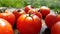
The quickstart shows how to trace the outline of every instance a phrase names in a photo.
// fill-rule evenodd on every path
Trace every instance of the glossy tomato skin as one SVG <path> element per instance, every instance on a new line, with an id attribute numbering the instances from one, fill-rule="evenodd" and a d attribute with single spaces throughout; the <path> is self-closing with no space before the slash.
<path id="1" fill-rule="evenodd" d="M 13 26 L 15 21 L 15 15 L 13 13 L 9 12 L 4 12 L 6 13 L 0 13 L 0 18 L 2 18 L 6 20 Z"/>
<path id="2" fill-rule="evenodd" d="M 14 34 L 12 27 L 9 22 L 1 18 L 0 19 L 0 34 Z"/>
<path id="3" fill-rule="evenodd" d="M 43 17 L 46 17 L 50 12 L 50 8 L 43 6 L 40 8 L 40 11 Z"/>
<path id="4" fill-rule="evenodd" d="M 51 30 L 51 34 L 60 34 L 60 21 L 57 22 L 57 23 L 52 26 Z"/>
<path id="5" fill-rule="evenodd" d="M 15 15 L 16 19 L 17 20 L 20 15 L 25 14 L 26 14 L 24 10 L 20 9 L 18 10 L 14 10 L 13 13 Z"/>
<path id="6" fill-rule="evenodd" d="M 52 26 L 58 21 L 57 18 L 56 14 L 48 14 L 45 19 L 45 22 L 48 28 L 51 29 Z"/>
<path id="7" fill-rule="evenodd" d="M 25 14 L 23 15 L 22 15 L 18 18 L 17 23 L 17 27 L 18 31 L 22 34 L 38 34 L 40 32 L 41 28 L 42 25 L 41 20 L 38 16 L 34 15 L 31 14 L 29 17 L 29 14 Z"/>
<path id="8" fill-rule="evenodd" d="M 26 14 L 31 8 L 32 10 L 32 6 L 30 5 L 29 5 L 27 6 L 26 6 L 24 10 L 25 10 Z"/>
<path id="9" fill-rule="evenodd" d="M 28 15 L 30 13 L 37 15 L 41 20 L 42 18 L 42 14 L 40 12 L 39 13 L 37 9 L 31 9 L 28 11 Z"/>

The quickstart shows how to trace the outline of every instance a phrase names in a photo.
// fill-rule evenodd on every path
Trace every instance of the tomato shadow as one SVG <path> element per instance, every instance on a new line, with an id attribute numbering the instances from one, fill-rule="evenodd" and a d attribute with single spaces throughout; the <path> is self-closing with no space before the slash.
<path id="1" fill-rule="evenodd" d="M 44 32 L 41 33 L 43 34 L 51 34 L 51 30 L 48 28 L 46 28 Z"/>

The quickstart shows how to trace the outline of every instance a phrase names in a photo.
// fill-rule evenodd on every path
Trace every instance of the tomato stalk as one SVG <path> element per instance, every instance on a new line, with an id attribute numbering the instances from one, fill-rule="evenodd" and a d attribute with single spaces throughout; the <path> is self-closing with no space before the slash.
<path id="1" fill-rule="evenodd" d="M 28 15 L 31 16 L 31 13 Z"/>
<path id="2" fill-rule="evenodd" d="M 32 13 L 29 13 L 30 18 L 32 15 Z"/>
<path id="3" fill-rule="evenodd" d="M 40 12 L 40 10 L 37 11 Z"/>
<path id="4" fill-rule="evenodd" d="M 18 12 L 22 11 L 20 10 L 16 11 Z"/>

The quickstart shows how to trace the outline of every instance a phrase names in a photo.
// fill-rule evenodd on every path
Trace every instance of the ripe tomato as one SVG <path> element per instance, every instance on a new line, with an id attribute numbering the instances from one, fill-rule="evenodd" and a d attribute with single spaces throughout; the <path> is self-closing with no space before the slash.
<path id="1" fill-rule="evenodd" d="M 38 10 L 34 9 L 31 9 L 27 12 L 30 13 L 37 15 L 40 19 L 42 19 L 42 15 L 39 11 L 38 13 Z"/>
<path id="2" fill-rule="evenodd" d="M 30 9 L 34 8 L 30 5 L 26 6 L 24 10 L 25 10 L 26 14 Z"/>
<path id="3" fill-rule="evenodd" d="M 31 14 L 24 14 L 20 16 L 17 21 L 17 27 L 18 31 L 22 34 L 38 34 L 40 32 L 41 28 L 42 25 L 41 20 L 38 16 Z"/>
<path id="4" fill-rule="evenodd" d="M 51 28 L 57 21 L 57 15 L 55 14 L 48 14 L 45 19 L 45 22 L 49 29 L 50 28 L 51 30 Z"/>
<path id="5" fill-rule="evenodd" d="M 50 8 L 43 6 L 40 8 L 40 11 L 43 17 L 46 17 L 50 12 Z"/>
<path id="6" fill-rule="evenodd" d="M 60 14 L 57 15 L 57 20 L 60 21 Z"/>
<path id="7" fill-rule="evenodd" d="M 25 14 L 25 11 L 21 9 L 17 10 L 14 10 L 13 13 L 15 15 L 16 19 L 17 20 L 20 15 Z"/>
<path id="8" fill-rule="evenodd" d="M 52 26 L 51 33 L 52 34 L 60 34 L 60 21 L 58 22 Z"/>
<path id="9" fill-rule="evenodd" d="M 13 26 L 15 21 L 15 15 L 13 13 L 9 12 L 3 12 L 5 13 L 0 13 L 0 18 L 2 18 L 6 20 Z"/>
<path id="10" fill-rule="evenodd" d="M 12 27 L 9 22 L 1 18 L 0 19 L 0 34 L 14 34 L 12 28 Z"/>

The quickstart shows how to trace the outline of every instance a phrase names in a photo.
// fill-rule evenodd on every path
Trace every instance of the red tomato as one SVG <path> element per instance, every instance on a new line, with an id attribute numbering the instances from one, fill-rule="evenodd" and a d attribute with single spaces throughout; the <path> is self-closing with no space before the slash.
<path id="1" fill-rule="evenodd" d="M 39 11 L 38 13 L 38 10 L 34 9 L 32 9 L 27 12 L 30 13 L 37 15 L 40 19 L 42 19 L 42 15 Z"/>
<path id="2" fill-rule="evenodd" d="M 60 14 L 58 14 L 57 17 L 58 21 L 60 21 Z"/>
<path id="3" fill-rule="evenodd" d="M 12 27 L 9 22 L 1 18 L 0 19 L 0 34 L 14 34 L 12 28 Z"/>
<path id="4" fill-rule="evenodd" d="M 15 15 L 16 19 L 17 20 L 20 15 L 25 14 L 25 11 L 21 9 L 19 10 L 14 10 L 13 13 Z"/>
<path id="5" fill-rule="evenodd" d="M 17 21 L 17 27 L 18 31 L 22 34 L 38 34 L 40 32 L 42 25 L 41 20 L 38 16 L 31 14 L 24 14 L 20 16 Z"/>
<path id="6" fill-rule="evenodd" d="M 51 28 L 57 21 L 57 15 L 55 14 L 48 14 L 45 19 L 45 22 L 49 29 L 50 28 L 51 30 Z"/>
<path id="7" fill-rule="evenodd" d="M 9 12 L 3 12 L 5 13 L 0 13 L 0 18 L 2 18 L 6 20 L 13 26 L 15 21 L 15 15 L 13 13 Z"/>
<path id="8" fill-rule="evenodd" d="M 30 9 L 34 8 L 30 5 L 26 6 L 24 10 L 25 10 L 26 14 Z"/>
<path id="9" fill-rule="evenodd" d="M 43 6 L 40 8 L 40 11 L 43 17 L 46 17 L 50 12 L 50 8 Z"/>
<path id="10" fill-rule="evenodd" d="M 52 26 L 51 33 L 52 34 L 60 34 L 60 21 L 58 22 Z"/>

